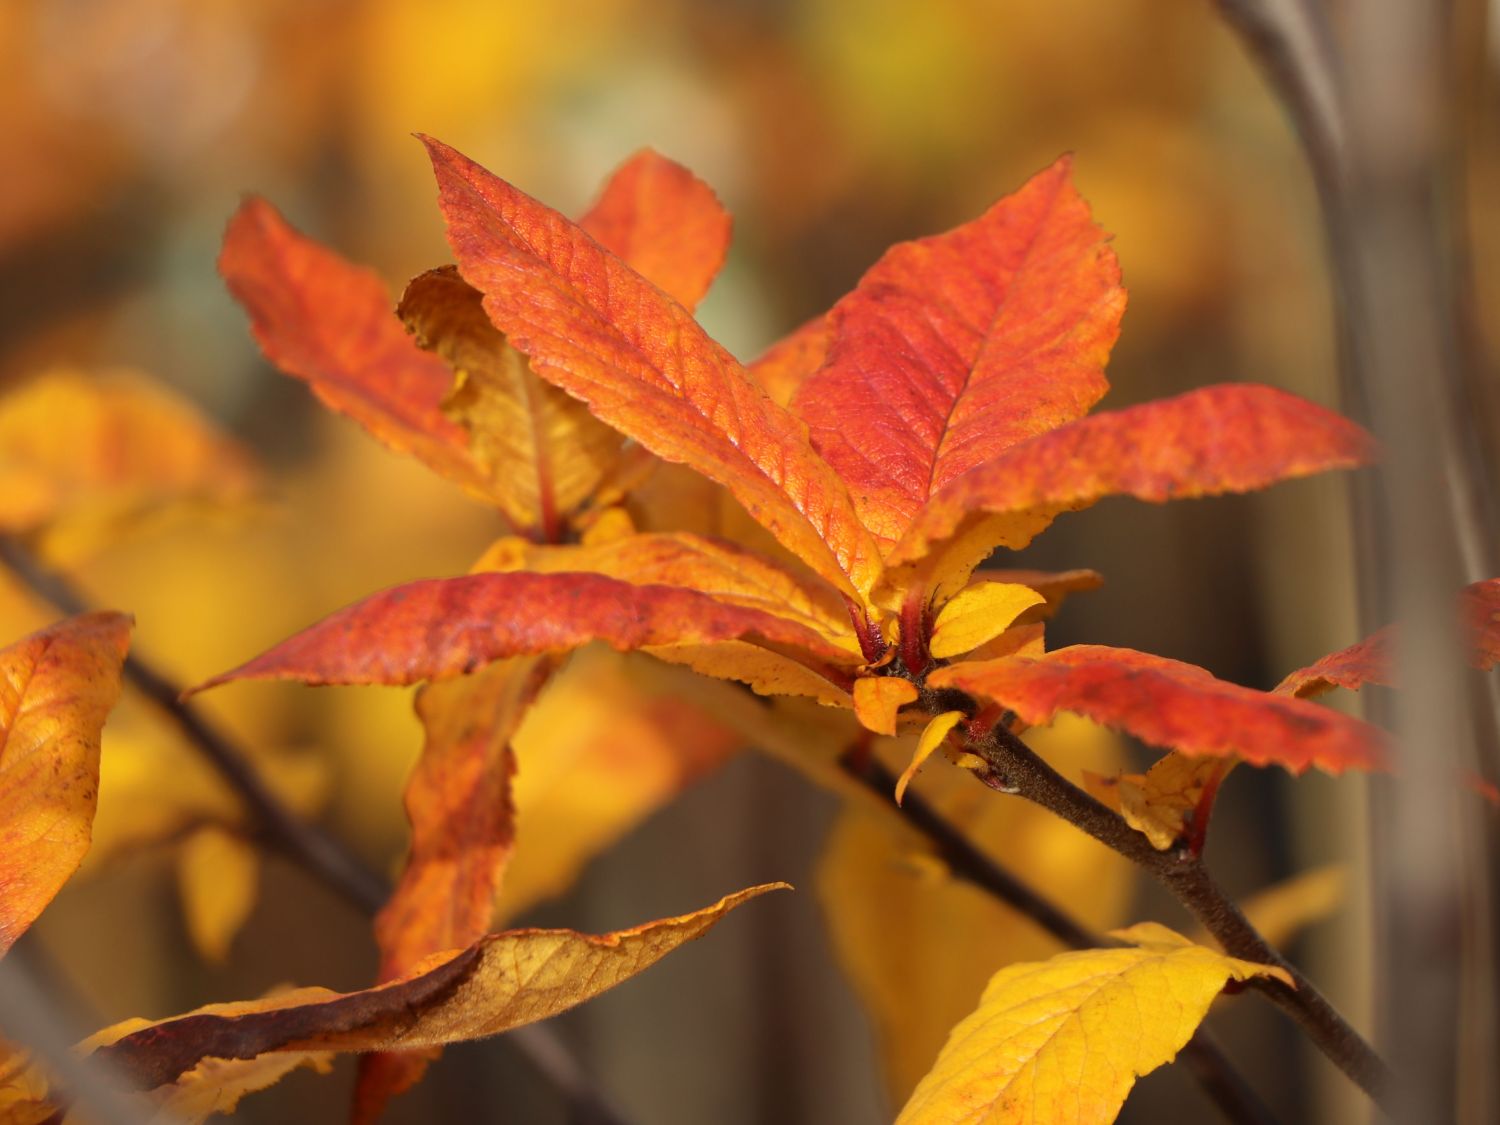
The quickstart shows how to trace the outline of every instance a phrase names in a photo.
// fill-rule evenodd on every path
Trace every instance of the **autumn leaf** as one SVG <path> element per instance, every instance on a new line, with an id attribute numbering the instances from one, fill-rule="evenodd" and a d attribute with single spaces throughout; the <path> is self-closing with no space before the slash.
<path id="1" fill-rule="evenodd" d="M 0 397 L 0 531 L 13 534 L 49 529 L 49 547 L 62 535 L 61 554 L 76 555 L 115 534 L 121 526 L 171 504 L 190 502 L 230 505 L 247 500 L 259 486 L 259 474 L 247 450 L 221 432 L 184 400 L 140 373 L 112 369 L 94 375 L 59 368 L 41 375 Z"/>
<path id="2" fill-rule="evenodd" d="M 971 1122 L 1064 1125 L 1113 1121 L 1136 1078 L 1170 1061 L 1188 1041 L 1227 982 L 1268 976 L 1292 985 L 1284 969 L 1233 958 L 1195 944 L 1157 923 L 1144 923 L 1114 933 L 1127 947 L 1061 953 L 1044 962 L 1012 965 L 994 974 L 974 1013 L 960 1023 L 896 1120 L 899 1125 L 958 1125 Z"/>
<path id="3" fill-rule="evenodd" d="M 1083 416 L 1108 388 L 1103 372 L 1125 305 L 1118 264 L 1071 181 L 1071 159 L 1063 158 L 975 220 L 947 233 L 892 247 L 830 314 L 832 338 L 827 363 L 801 387 L 793 408 L 808 424 L 814 446 L 850 486 L 861 520 L 884 546 L 900 540 L 932 498 L 964 474 L 1021 442 Z"/>
<path id="4" fill-rule="evenodd" d="M 1048 957 L 1062 947 L 1031 919 L 953 873 L 934 852 L 931 843 L 894 812 L 888 798 L 878 805 L 854 795 L 844 802 L 818 861 L 817 888 L 825 920 L 840 966 L 872 1021 L 888 1090 L 894 1104 L 903 1104 L 938 1052 L 954 1024 L 970 1012 L 987 979 L 1003 965 Z M 940 770 L 920 778 L 919 786 L 926 801 L 978 848 L 1025 878 L 1086 925 L 1101 929 L 1120 924 L 1133 894 L 1131 864 L 1035 804 L 1002 800 L 958 770 Z M 1108 770 L 1123 761 L 1119 737 L 1095 725 L 1068 715 L 1054 727 L 1026 733 L 1035 749 L 1063 768 Z M 876 753 L 895 767 L 911 740 L 880 745 Z M 966 955 L 952 956 L 954 935 L 962 935 Z"/>
<path id="5" fill-rule="evenodd" d="M 1085 788 L 1097 799 L 1119 812 L 1131 827 L 1143 833 L 1158 850 L 1167 850 L 1186 841 L 1195 854 L 1201 851 L 1209 813 L 1219 786 L 1236 763 L 1235 757 L 1196 757 L 1174 752 L 1163 756 L 1143 774 L 1123 773 L 1110 777 L 1091 774 L 1084 775 Z"/>
<path id="6" fill-rule="evenodd" d="M 79 865 L 87 851 L 97 801 L 101 728 L 121 689 L 121 673 L 132 621 L 123 614 L 103 612 L 68 618 L 0 650 L 0 956 L 27 929 Z"/>
<path id="7" fill-rule="evenodd" d="M 749 375 L 764 389 L 774 402 L 783 407 L 791 407 L 800 388 L 825 362 L 832 339 L 832 331 L 827 316 L 819 316 L 805 323 L 769 348 L 748 366 Z"/>
<path id="8" fill-rule="evenodd" d="M 1321 658 L 1312 664 L 1294 671 L 1284 678 L 1274 690 L 1306 698 L 1321 694 L 1334 687 L 1357 691 L 1366 684 L 1390 686 L 1394 683 L 1393 653 L 1398 640 L 1398 627 L 1387 626 L 1363 640 Z M 1469 660 L 1479 670 L 1489 670 L 1500 657 L 1500 579 L 1491 579 L 1469 585 L 1459 595 L 1459 620 L 1465 634 Z"/>
<path id="9" fill-rule="evenodd" d="M 727 913 L 752 898 L 787 884 L 768 884 L 740 891 L 694 913 L 599 936 L 564 930 L 520 930 L 491 934 L 460 952 L 440 955 L 399 980 L 359 992 L 340 994 L 321 989 L 300 989 L 291 995 L 238 1004 L 232 1014 L 222 1014 L 212 1006 L 136 1031 L 95 1052 L 142 1088 L 155 1089 L 174 1082 L 205 1059 L 255 1059 L 269 1052 L 419 1050 L 491 1035 L 558 1014 L 642 972 L 681 945 L 702 936 Z"/>
<path id="10" fill-rule="evenodd" d="M 754 680 L 761 672 L 752 655 L 763 647 L 805 663 L 809 679 L 838 685 L 837 665 L 857 663 L 859 658 L 798 621 L 746 606 L 730 604 L 694 589 L 653 584 L 637 585 L 596 574 L 508 572 L 419 581 L 383 591 L 335 613 L 243 665 L 197 686 L 194 691 L 241 679 L 288 679 L 314 684 L 407 684 L 465 673 L 502 657 L 564 652 L 598 639 L 620 650 L 652 649 L 665 656 L 681 655 L 701 669 L 712 666 L 717 674 Z M 741 640 L 748 642 L 714 666 L 709 653 L 680 653 L 686 646 L 705 648 Z"/>
<path id="11" fill-rule="evenodd" d="M 250 197 L 241 206 L 227 226 L 218 268 L 232 294 L 251 315 L 253 333 L 265 356 L 280 369 L 306 382 L 326 406 L 353 419 L 389 448 L 413 456 L 481 499 L 496 501 L 495 485 L 470 454 L 467 431 L 444 415 L 442 406 L 453 385 L 453 374 L 443 359 L 418 347 L 392 312 L 387 286 L 373 271 L 353 264 L 293 229 L 268 202 Z"/>
<path id="12" fill-rule="evenodd" d="M 438 181 L 449 241 L 465 280 L 484 293 L 484 309 L 539 375 L 588 403 L 595 415 L 667 461 L 687 464 L 725 487 L 792 552 L 842 590 L 863 596 L 879 578 L 877 547 L 859 523 L 845 485 L 807 443 L 801 423 L 771 401 L 733 357 L 704 333 L 686 310 L 568 220 L 438 142 L 426 140 Z"/>
<path id="13" fill-rule="evenodd" d="M 514 841 L 514 810 L 510 787 L 515 765 L 511 742 L 533 700 L 555 671 L 555 660 L 534 656 L 496 662 L 470 676 L 424 686 L 415 704 L 427 735 L 421 756 L 406 786 L 404 800 L 412 832 L 410 849 L 399 883 L 375 921 L 375 936 L 382 954 L 377 983 L 400 979 L 431 954 L 472 944 L 489 930 L 495 901 Z M 379 1053 L 362 1057 L 355 1099 L 357 1121 L 374 1121 L 388 1098 L 410 1087 L 422 1076 L 427 1060 L 423 1055 Z"/>
<path id="14" fill-rule="evenodd" d="M 1171 398 L 1081 419 L 1020 443 L 952 480 L 934 495 L 887 557 L 894 571 L 885 581 L 896 588 L 919 577 L 935 588 L 958 589 L 972 569 L 996 547 L 1023 548 L 1061 512 L 1083 508 L 1109 495 L 1126 495 L 1153 502 L 1258 490 L 1278 481 L 1365 464 L 1374 457 L 1373 439 L 1355 424 L 1296 396 L 1265 386 L 1240 384 L 1207 387 Z"/>
<path id="15" fill-rule="evenodd" d="M 1156 745 L 1198 756 L 1236 755 L 1255 765 L 1280 764 L 1295 773 L 1313 765 L 1335 773 L 1347 768 L 1379 768 L 1385 761 L 1384 735 L 1367 723 L 1286 695 L 1260 692 L 1222 681 L 1196 666 L 1131 650 L 1079 644 L 1033 658 L 1024 657 L 960 664 L 937 670 L 928 678 L 932 686 L 958 688 L 1001 704 L 1030 724 L 1046 723 L 1060 711 L 1072 711 Z"/>

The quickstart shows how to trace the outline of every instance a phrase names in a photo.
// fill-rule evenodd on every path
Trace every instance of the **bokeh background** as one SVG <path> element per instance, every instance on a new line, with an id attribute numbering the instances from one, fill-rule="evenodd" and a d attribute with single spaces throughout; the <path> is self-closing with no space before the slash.
<path id="1" fill-rule="evenodd" d="M 1121 406 L 1221 380 L 1262 380 L 1335 406 L 1330 306 L 1315 199 L 1286 122 L 1210 4 L 1131 0 L 668 2 L 640 0 L 6 0 L 0 7 L 0 118 L 9 147 L 0 194 L 0 374 L 6 387 L 51 369 L 138 369 L 182 392 L 238 435 L 269 467 L 268 499 L 249 512 L 161 521 L 109 542 L 61 538 L 47 549 L 99 602 L 137 614 L 136 646 L 186 682 L 222 670 L 342 603 L 397 580 L 461 572 L 500 529 L 496 520 L 417 465 L 386 453 L 261 360 L 213 268 L 222 226 L 244 192 L 266 194 L 303 229 L 400 284 L 448 256 L 416 130 L 438 136 L 539 197 L 575 214 L 628 153 L 651 144 L 712 182 L 737 219 L 733 252 L 700 317 L 742 359 L 833 302 L 890 243 L 964 222 L 1065 150 L 1077 153 L 1077 181 L 1115 242 L 1131 297 L 1106 405 Z M 836 968 L 814 891 L 816 860 L 836 802 L 771 760 L 746 754 L 700 782 L 588 867 L 572 892 L 522 913 L 525 922 L 600 931 L 686 910 L 751 881 L 788 878 L 800 890 L 759 903 L 637 981 L 556 1022 L 559 1032 L 619 1107 L 639 1122 L 876 1122 L 891 1113 L 862 1007 Z M 1123 644 L 1187 660 L 1256 687 L 1357 637 L 1343 484 L 1303 481 L 1261 496 L 1153 508 L 1120 500 L 1061 520 L 1021 565 L 1098 568 L 1107 585 L 1068 604 L 1050 639 Z M 222 965 L 204 961 L 185 930 L 170 847 L 110 856 L 64 892 L 22 948 L 79 1027 L 257 993 L 281 981 L 361 988 L 376 965 L 366 922 L 294 869 L 269 861 L 254 910 Z M 214 693 L 203 703 L 278 769 L 308 775 L 292 787 L 375 866 L 393 871 L 405 844 L 398 789 L 421 743 L 407 693 L 245 685 Z M 1359 887 L 1361 781 L 1239 771 L 1222 799 L 1209 855 L 1231 889 L 1244 894 L 1330 860 L 1348 864 Z M 564 1121 L 556 1096 L 503 1041 L 451 1050 L 424 1086 L 394 1105 L 390 1121 Z M 1257 1000 L 1228 1003 L 1211 1022 L 1286 1121 L 1348 1119 L 1341 1080 Z M 128 703 L 106 737 L 105 801 L 125 833 L 152 808 L 154 769 L 190 769 L 190 756 Z M 1358 1024 L 1368 1019 L 1361 900 L 1356 892 L 1293 950 Z M 328 1079 L 299 1075 L 242 1107 L 243 1121 L 338 1119 L 352 1069 Z M 1471 200 L 1495 199 L 1493 84 L 1470 73 Z M 1471 209 L 1480 348 L 1494 348 L 1496 214 Z M 1181 1074 L 1162 1073 L 1141 1084 L 1127 1121 L 1212 1113 Z M 20 590 L 6 586 L 0 608 L 7 640 L 50 616 Z M 1120 920 L 1182 918 L 1145 890 Z M 985 958 L 956 931 L 945 957 Z"/>

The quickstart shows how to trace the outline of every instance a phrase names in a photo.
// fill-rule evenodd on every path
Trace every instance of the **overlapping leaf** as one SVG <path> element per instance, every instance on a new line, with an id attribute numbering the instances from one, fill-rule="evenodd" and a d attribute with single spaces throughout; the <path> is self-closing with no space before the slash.
<path id="1" fill-rule="evenodd" d="M 1271 976 L 1292 984 L 1282 969 L 1233 958 L 1195 944 L 1157 923 L 1143 923 L 1113 935 L 1131 943 L 1129 947 L 1062 953 L 1045 962 L 1013 965 L 993 976 L 973 1014 L 956 1026 L 934 1065 L 897 1118 L 898 1125 L 1087 1125 L 1114 1120 L 1136 1078 L 1172 1060 L 1196 1030 L 1212 1002 L 1229 981 Z"/>
<path id="2" fill-rule="evenodd" d="M 1257 490 L 1279 481 L 1368 463 L 1375 451 L 1369 435 L 1353 423 L 1297 397 L 1269 387 L 1245 384 L 1207 387 L 1172 398 L 1081 419 L 1021 443 L 953 480 L 935 495 L 887 557 L 898 573 L 887 581 L 898 586 L 918 570 L 930 584 L 956 589 L 972 568 L 997 546 L 1021 549 L 1060 512 L 1083 508 L 1109 495 L 1127 495 L 1152 502 Z"/>
<path id="3" fill-rule="evenodd" d="M 725 487 L 790 550 L 843 590 L 864 595 L 879 577 L 879 552 L 857 519 L 846 486 L 811 449 L 798 422 L 774 404 L 729 353 L 705 334 L 688 312 L 569 221 L 438 142 L 428 140 L 450 242 L 465 280 L 485 294 L 484 306 L 492 321 L 530 360 L 538 374 L 587 402 L 596 415 L 666 460 L 688 464 Z"/>
<path id="4" fill-rule="evenodd" d="M 697 912 L 599 936 L 564 930 L 519 930 L 488 935 L 468 948 L 433 959 L 402 979 L 348 995 L 310 988 L 262 1001 L 241 1003 L 230 1014 L 209 1007 L 130 1034 L 96 1052 L 142 1087 L 152 1090 L 175 1082 L 205 1059 L 252 1059 L 273 1051 L 355 1051 L 424 1049 L 491 1035 L 558 1014 L 640 973 L 683 944 L 702 936 L 729 912 L 750 899 L 786 884 L 768 884 L 741 891 Z"/>
<path id="5" fill-rule="evenodd" d="M 0 956 L 26 930 L 78 866 L 89 847 L 91 827 L 97 801 L 101 728 L 121 689 L 121 671 L 132 621 L 122 614 L 100 612 L 67 619 L 0 650 Z"/>
<path id="6" fill-rule="evenodd" d="M 555 660 L 533 656 L 497 662 L 472 675 L 423 687 L 415 704 L 427 735 L 422 754 L 405 788 L 405 805 L 412 832 L 410 848 L 400 881 L 375 921 L 375 935 L 382 954 L 378 983 L 399 979 L 433 953 L 469 945 L 489 931 L 496 897 L 514 841 L 514 809 L 510 787 L 516 763 L 510 744 L 532 701 L 555 670 Z M 388 1098 L 412 1086 L 426 1069 L 426 1055 L 379 1053 L 362 1057 L 356 1093 L 356 1121 L 374 1121 Z"/>
<path id="7" fill-rule="evenodd" d="M 328 408 L 347 415 L 392 449 L 415 457 L 480 498 L 496 501 L 503 495 L 470 453 L 467 432 L 444 414 L 442 406 L 453 385 L 453 373 L 441 358 L 418 347 L 391 311 L 391 300 L 385 284 L 373 271 L 352 264 L 325 247 L 295 231 L 269 203 L 253 198 L 245 201 L 228 225 L 218 267 L 232 293 L 251 315 L 254 336 L 268 359 L 286 372 L 305 381 Z"/>
<path id="8" fill-rule="evenodd" d="M 479 573 L 455 578 L 423 580 L 382 591 L 335 613 L 235 669 L 208 680 L 194 691 L 241 679 L 287 679 L 313 684 L 407 684 L 461 674 L 508 656 L 565 652 L 597 639 L 623 651 L 658 646 L 709 645 L 744 639 L 759 645 L 782 646 L 813 661 L 845 662 L 849 655 L 806 626 L 765 612 L 726 604 L 696 590 L 660 585 L 636 585 L 595 574 Z"/>
<path id="9" fill-rule="evenodd" d="M 934 686 L 958 688 L 1012 709 L 1028 724 L 1046 723 L 1059 711 L 1072 711 L 1156 745 L 1200 756 L 1236 755 L 1256 765 L 1280 764 L 1296 773 L 1314 765 L 1334 773 L 1347 768 L 1377 768 L 1385 761 L 1384 738 L 1376 728 L 1350 717 L 1286 695 L 1260 692 L 1222 681 L 1197 666 L 1124 649 L 1079 644 L 1035 658 L 1014 658 L 961 664 L 938 670 L 928 680 Z"/>
<path id="10" fill-rule="evenodd" d="M 884 545 L 900 540 L 932 497 L 965 473 L 1017 444 L 1082 416 L 1108 389 L 1103 371 L 1125 304 L 1117 262 L 1069 178 L 1071 161 L 1065 157 L 975 220 L 948 233 L 892 247 L 830 314 L 832 337 L 827 364 L 803 385 L 795 401 L 796 412 L 808 422 L 814 445 L 850 486 L 860 518 Z"/>

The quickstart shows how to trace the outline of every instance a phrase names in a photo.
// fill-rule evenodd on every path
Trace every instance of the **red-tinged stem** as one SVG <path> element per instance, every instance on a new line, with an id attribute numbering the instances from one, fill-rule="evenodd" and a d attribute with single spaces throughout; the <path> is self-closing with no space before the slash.
<path id="1" fill-rule="evenodd" d="M 845 595 L 844 600 L 863 655 L 867 663 L 876 664 L 887 654 L 888 647 L 877 624 L 871 622 L 865 610 L 852 599 Z"/>
<path id="2" fill-rule="evenodd" d="M 926 596 L 923 587 L 917 586 L 908 592 L 901 611 L 901 636 L 900 641 L 902 661 L 913 676 L 921 676 L 931 662 L 928 650 L 930 635 Z"/>
<path id="3" fill-rule="evenodd" d="M 1207 779 L 1199 799 L 1192 811 L 1186 843 L 1189 851 L 1195 856 L 1201 856 L 1204 850 L 1209 825 L 1216 799 L 1217 793 L 1232 764 L 1227 758 L 1219 762 Z"/>
<path id="4" fill-rule="evenodd" d="M 917 793 L 909 790 L 899 811 L 909 825 L 923 835 L 955 876 L 1020 913 L 1069 949 L 1091 949 L 1117 944 L 1111 939 L 1090 929 L 977 847 Z M 1212 1038 L 1200 1027 L 1179 1056 L 1227 1120 L 1235 1125 L 1271 1125 L 1275 1119 L 1253 1088 L 1239 1073 Z M 840 760 L 842 770 L 877 795 L 888 800 L 897 778 L 869 753 L 868 738 L 847 750 Z"/>
<path id="5" fill-rule="evenodd" d="M 1251 986 L 1287 1012 L 1334 1063 L 1383 1107 L 1388 1105 L 1392 1081 L 1389 1068 L 1364 1038 L 1333 1007 L 1304 975 L 1269 944 L 1216 884 L 1198 856 L 1187 849 L 1158 850 L 1118 814 L 1061 776 L 1002 724 L 994 727 L 989 738 L 969 744 L 968 749 L 987 762 L 996 775 L 994 785 L 1045 807 L 1148 871 L 1173 893 L 1231 956 L 1284 969 L 1294 981 L 1295 988 L 1273 978 L 1256 978 Z"/>

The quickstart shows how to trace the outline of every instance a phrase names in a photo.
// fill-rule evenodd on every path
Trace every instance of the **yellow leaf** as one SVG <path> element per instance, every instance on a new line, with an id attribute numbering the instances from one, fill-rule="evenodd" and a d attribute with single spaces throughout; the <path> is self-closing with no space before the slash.
<path id="1" fill-rule="evenodd" d="M 962 590 L 942 607 L 935 620 L 930 646 L 931 655 L 939 659 L 949 659 L 978 648 L 1001 634 L 1025 611 L 1046 601 L 1043 595 L 1025 585 L 980 579 Z"/>
<path id="2" fill-rule="evenodd" d="M 900 1106 L 929 1067 L 953 1025 L 966 1015 L 994 971 L 1011 962 L 1047 958 L 1061 946 L 1036 924 L 949 871 L 928 842 L 899 816 L 887 797 L 875 801 L 863 790 L 848 797 L 831 833 L 816 873 L 820 902 L 838 960 L 873 1023 L 891 1102 Z M 1102 929 L 1119 924 L 1133 896 L 1133 867 L 1126 860 L 1036 805 L 1001 799 L 956 768 L 926 770 L 919 782 L 924 798 L 983 851 L 1021 874 L 1090 927 Z M 1065 773 L 1086 765 L 1106 771 L 1123 759 L 1120 739 L 1104 729 L 1071 717 L 1052 727 L 1027 733 L 1027 741 Z M 913 741 L 906 739 L 879 748 L 888 765 Z M 968 955 L 952 957 L 954 935 L 961 935 Z M 847 713 L 822 711 L 832 718 Z"/>
<path id="3" fill-rule="evenodd" d="M 896 734 L 897 712 L 903 706 L 916 700 L 919 694 L 918 688 L 910 681 L 896 677 L 864 677 L 855 681 L 853 693 L 854 710 L 859 721 L 869 730 L 877 734 L 892 736 Z"/>
<path id="4" fill-rule="evenodd" d="M 0 650 L 0 956 L 23 933 L 76 869 L 88 850 L 97 802 L 101 728 L 121 689 L 121 671 L 132 621 L 122 614 L 103 612 L 71 617 Z"/>
<path id="5" fill-rule="evenodd" d="M 1122 774 L 1112 777 L 1084 776 L 1085 787 L 1098 799 L 1119 811 L 1130 826 L 1143 833 L 1158 850 L 1167 850 L 1193 833 L 1192 817 L 1211 788 L 1215 790 L 1238 761 L 1234 758 L 1193 757 L 1174 752 L 1162 756 L 1145 774 Z"/>
<path id="6" fill-rule="evenodd" d="M 1232 958 L 1194 943 L 1156 923 L 1145 923 L 1114 933 L 1130 946 L 1061 953 L 1044 962 L 1012 965 L 997 972 L 986 988 L 977 1009 L 955 1027 L 934 1066 L 918 1086 L 897 1119 L 898 1125 L 956 1125 L 983 1122 L 987 1125 L 1091 1125 L 1114 1120 L 1135 1079 L 1172 1060 L 1193 1033 L 1227 982 L 1261 976 L 1292 982 L 1283 969 Z"/>
<path id="7" fill-rule="evenodd" d="M 927 725 L 920 736 L 917 747 L 909 763 L 898 780 L 895 791 L 895 798 L 898 805 L 902 804 L 907 789 L 921 767 L 936 749 L 942 745 L 956 724 L 966 716 L 960 711 L 950 711 L 936 716 Z"/>
<path id="8" fill-rule="evenodd" d="M 588 501 L 619 460 L 624 438 L 592 416 L 582 403 L 535 376 L 525 357 L 511 347 L 490 322 L 480 303 L 482 295 L 463 281 L 452 266 L 418 275 L 407 288 L 398 311 L 421 345 L 435 351 L 453 368 L 458 381 L 443 410 L 469 432 L 471 452 L 495 485 L 494 493 L 508 518 L 520 529 L 539 529 L 550 539 L 557 537 L 568 518 Z"/>
<path id="9" fill-rule="evenodd" d="M 205 827 L 191 834 L 178 853 L 177 868 L 179 891 L 183 901 L 188 933 L 200 954 L 209 962 L 222 963 L 227 959 L 231 942 L 253 909 L 256 897 L 260 865 L 257 850 L 242 837 L 217 827 Z"/>
<path id="10" fill-rule="evenodd" d="M 92 377 L 60 368 L 46 373 L 0 399 L 0 529 L 13 533 L 49 528 L 49 550 L 73 557 L 112 537 L 125 524 L 174 502 L 237 503 L 250 497 L 259 481 L 249 454 L 179 397 L 145 377 L 130 371 L 108 371 Z"/>

